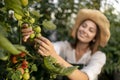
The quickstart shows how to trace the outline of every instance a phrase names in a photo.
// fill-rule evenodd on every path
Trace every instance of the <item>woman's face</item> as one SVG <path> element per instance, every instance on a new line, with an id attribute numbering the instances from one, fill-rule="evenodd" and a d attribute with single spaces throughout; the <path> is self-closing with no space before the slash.
<path id="1" fill-rule="evenodd" d="M 87 43 L 91 42 L 95 37 L 97 32 L 97 28 L 96 24 L 92 21 L 91 20 L 87 20 L 85 21 L 79 26 L 77 34 L 77 37 L 80 42 Z"/>

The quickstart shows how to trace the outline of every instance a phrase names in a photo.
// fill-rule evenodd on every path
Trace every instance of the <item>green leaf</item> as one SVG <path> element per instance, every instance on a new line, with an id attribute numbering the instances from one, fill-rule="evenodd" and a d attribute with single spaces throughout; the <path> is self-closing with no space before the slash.
<path id="1" fill-rule="evenodd" d="M 45 19 L 42 23 L 42 25 L 43 25 L 45 29 L 52 30 L 56 29 L 56 25 L 51 21 L 49 21 Z"/>
<path id="2" fill-rule="evenodd" d="M 8 34 L 7 31 L 8 28 L 4 22 L 0 22 L 0 33 L 4 35 L 7 35 Z"/>
<path id="3" fill-rule="evenodd" d="M 20 0 L 14 0 L 8 1 L 10 0 L 4 0 L 5 4 L 5 7 L 9 10 L 13 10 L 18 14 L 22 16 L 24 15 L 23 12 L 22 6 Z M 11 3 L 12 3 L 12 4 L 11 5 Z"/>
<path id="4" fill-rule="evenodd" d="M 37 11 L 34 10 L 30 11 L 30 13 L 38 18 L 43 17 L 41 16 L 44 16 Z"/>
<path id="5" fill-rule="evenodd" d="M 9 52 L 12 54 L 16 55 L 22 53 L 20 51 L 16 49 L 12 43 L 4 36 L 1 34 L 0 35 L 0 47 Z"/>
<path id="6" fill-rule="evenodd" d="M 20 71 L 17 70 L 12 74 L 11 79 L 14 80 L 20 80 L 20 75 L 21 75 Z"/>
<path id="7" fill-rule="evenodd" d="M 5 53 L 3 49 L 0 48 L 0 60 L 6 61 L 7 60 L 9 56 Z"/>

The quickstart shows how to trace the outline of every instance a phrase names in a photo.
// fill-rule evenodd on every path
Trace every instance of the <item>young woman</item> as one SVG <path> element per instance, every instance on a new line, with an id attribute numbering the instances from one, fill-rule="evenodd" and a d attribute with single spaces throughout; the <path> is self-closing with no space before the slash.
<path id="1" fill-rule="evenodd" d="M 107 43 L 110 37 L 110 31 L 109 29 L 110 25 L 108 20 L 105 16 L 105 15 L 101 13 L 101 12 L 97 10 L 87 9 L 80 9 L 77 16 L 76 20 L 75 25 L 72 30 L 71 35 L 75 40 L 75 42 L 76 43 L 72 44 L 67 41 L 61 41 L 53 43 L 52 43 L 47 39 L 44 37 L 39 37 L 35 38 L 35 42 L 39 44 L 39 48 L 37 48 L 39 54 L 43 56 L 49 56 L 49 55 L 55 58 L 59 64 L 64 65 L 62 66 L 67 67 L 74 66 L 71 64 L 83 64 L 83 67 L 80 69 L 74 70 L 71 74 L 67 76 L 70 80 L 97 80 L 98 75 L 100 74 L 101 70 L 104 65 L 106 61 L 106 57 L 104 53 L 101 51 L 99 51 L 99 47 L 104 47 Z M 32 33 L 32 30 L 30 29 L 24 29 L 22 30 L 24 37 L 27 36 Z"/>

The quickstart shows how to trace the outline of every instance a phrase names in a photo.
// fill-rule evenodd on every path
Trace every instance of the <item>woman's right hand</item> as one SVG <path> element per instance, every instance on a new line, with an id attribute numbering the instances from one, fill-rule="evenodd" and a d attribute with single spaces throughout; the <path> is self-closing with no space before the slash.
<path id="1" fill-rule="evenodd" d="M 28 27 L 28 24 L 26 23 L 24 23 L 21 30 L 23 38 L 22 38 L 24 42 L 27 42 L 28 39 L 32 33 L 34 33 L 34 31 L 32 29 L 32 27 Z"/>

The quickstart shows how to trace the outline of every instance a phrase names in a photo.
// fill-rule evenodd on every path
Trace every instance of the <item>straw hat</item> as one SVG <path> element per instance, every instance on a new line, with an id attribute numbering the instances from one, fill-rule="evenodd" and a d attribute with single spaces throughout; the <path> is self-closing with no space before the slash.
<path id="1" fill-rule="evenodd" d="M 97 10 L 87 9 L 80 9 L 77 16 L 75 24 L 72 30 L 71 36 L 74 38 L 76 38 L 76 32 L 78 28 L 80 25 L 84 20 L 89 19 L 95 22 L 98 26 L 100 30 L 100 46 L 103 47 L 106 45 L 110 37 L 110 24 L 107 18 L 104 14 Z"/>

